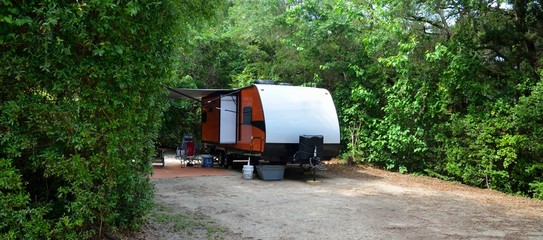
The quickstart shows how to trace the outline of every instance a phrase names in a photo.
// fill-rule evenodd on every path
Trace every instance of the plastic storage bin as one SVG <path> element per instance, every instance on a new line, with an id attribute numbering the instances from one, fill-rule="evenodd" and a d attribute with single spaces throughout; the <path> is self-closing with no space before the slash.
<path id="1" fill-rule="evenodd" d="M 284 176 L 285 166 L 283 165 L 256 165 L 256 168 L 259 178 L 266 181 L 271 180 L 282 180 Z"/>

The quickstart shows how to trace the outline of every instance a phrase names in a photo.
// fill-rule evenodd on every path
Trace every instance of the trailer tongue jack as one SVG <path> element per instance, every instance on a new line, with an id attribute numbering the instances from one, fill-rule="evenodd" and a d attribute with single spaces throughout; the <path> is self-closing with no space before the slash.
<path id="1" fill-rule="evenodd" d="M 316 171 L 317 165 L 320 165 L 321 163 L 320 157 L 316 156 L 316 149 L 315 152 L 315 156 L 311 158 L 310 159 L 310 164 L 312 167 L 313 177 L 313 181 L 316 181 Z M 317 147 L 318 146 L 315 146 L 315 150 Z"/>

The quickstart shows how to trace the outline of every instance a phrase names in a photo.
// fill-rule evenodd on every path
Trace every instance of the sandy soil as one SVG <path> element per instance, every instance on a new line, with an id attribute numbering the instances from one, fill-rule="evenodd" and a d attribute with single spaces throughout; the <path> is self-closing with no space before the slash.
<path id="1" fill-rule="evenodd" d="M 193 229 L 175 230 L 169 222 L 149 222 L 135 238 L 146 239 L 422 239 L 543 239 L 543 201 L 534 200 L 506 195 L 495 191 L 479 189 L 426 177 L 399 174 L 362 166 L 327 165 L 328 171 L 318 173 L 317 182 L 312 182 L 312 174 L 301 175 L 298 169 L 287 169 L 284 181 L 243 180 L 240 169 L 227 170 L 231 176 L 210 176 L 157 179 L 152 180 L 156 186 L 156 203 L 167 212 L 189 216 L 207 223 Z M 213 226 L 221 230 L 210 233 L 204 226 Z"/>

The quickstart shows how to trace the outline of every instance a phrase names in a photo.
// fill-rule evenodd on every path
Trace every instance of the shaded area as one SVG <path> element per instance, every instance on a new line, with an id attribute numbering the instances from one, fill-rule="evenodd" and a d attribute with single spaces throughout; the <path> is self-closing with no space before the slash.
<path id="1" fill-rule="evenodd" d="M 164 159 L 165 163 L 163 168 L 161 165 L 153 165 L 153 174 L 149 177 L 154 179 L 169 178 L 189 177 L 200 176 L 231 176 L 232 174 L 230 171 L 216 167 L 207 167 L 205 168 L 200 166 L 190 167 L 181 167 L 181 161 L 175 158 L 174 155 L 166 154 Z"/>

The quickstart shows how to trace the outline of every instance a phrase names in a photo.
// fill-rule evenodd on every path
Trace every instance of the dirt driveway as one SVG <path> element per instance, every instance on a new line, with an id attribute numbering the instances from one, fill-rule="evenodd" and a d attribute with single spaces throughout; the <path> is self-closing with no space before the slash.
<path id="1" fill-rule="evenodd" d="M 191 213 L 226 229 L 222 234 L 216 235 L 212 238 L 237 239 L 543 239 L 543 201 L 533 200 L 505 195 L 494 191 L 478 189 L 425 177 L 397 174 L 366 167 L 352 167 L 345 173 L 333 166 L 329 166 L 329 171 L 318 173 L 318 183 L 313 183 L 311 175 L 301 176 L 296 169 L 287 169 L 284 181 L 243 180 L 241 170 L 227 170 L 231 176 L 211 176 L 153 179 L 156 186 L 156 202 L 179 214 Z M 158 238 L 181 239 L 210 238 L 210 235 L 184 235 L 170 231 L 170 235 L 154 234 Z"/>

